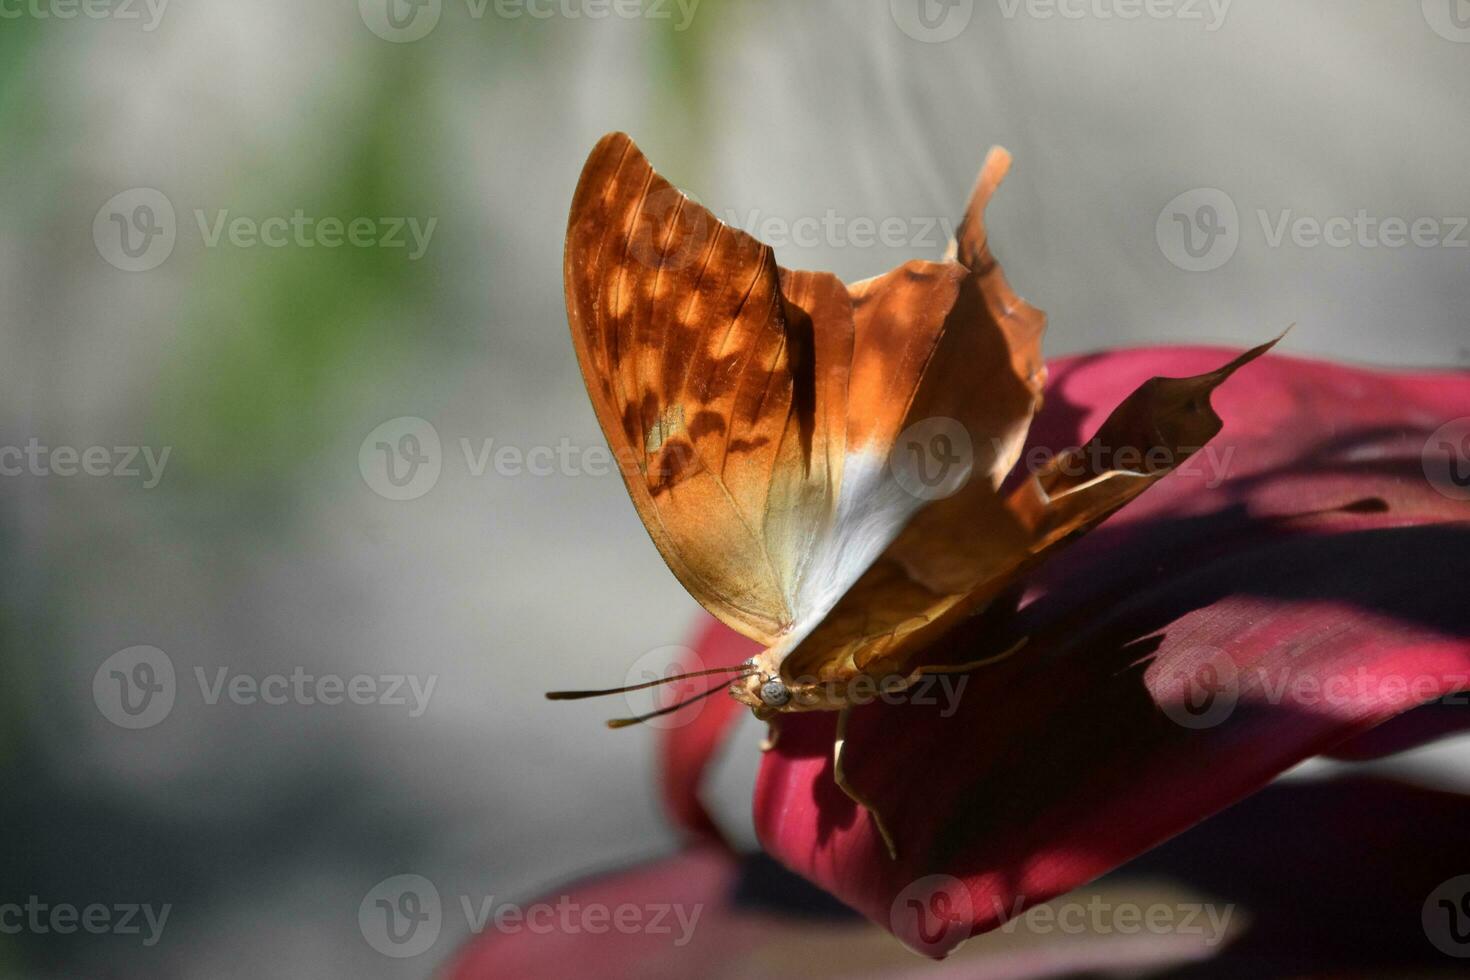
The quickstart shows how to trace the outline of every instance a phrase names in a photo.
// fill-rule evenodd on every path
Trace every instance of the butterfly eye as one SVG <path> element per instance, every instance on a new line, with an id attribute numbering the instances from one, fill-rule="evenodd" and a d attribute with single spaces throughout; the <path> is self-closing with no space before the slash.
<path id="1" fill-rule="evenodd" d="M 772 678 L 761 685 L 760 696 L 763 703 L 772 707 L 781 707 L 790 701 L 791 695 L 788 689 L 780 679 Z"/>

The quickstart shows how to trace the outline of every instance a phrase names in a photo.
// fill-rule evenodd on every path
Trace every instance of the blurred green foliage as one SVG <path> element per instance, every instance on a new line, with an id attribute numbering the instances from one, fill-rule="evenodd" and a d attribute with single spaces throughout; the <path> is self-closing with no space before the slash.
<path id="1" fill-rule="evenodd" d="M 435 294 L 440 238 L 426 258 L 408 262 L 403 251 L 375 248 L 221 250 L 200 260 L 174 358 L 165 367 L 156 413 L 176 448 L 176 477 L 250 495 L 268 487 L 281 471 L 320 452 L 357 396 L 453 328 L 435 322 Z M 335 118 L 337 155 L 313 164 L 314 186 L 275 187 L 268 160 L 255 161 L 252 181 L 241 189 L 234 213 L 281 214 L 286 200 L 319 217 L 437 216 L 442 224 L 453 217 L 455 187 L 442 187 L 434 163 L 448 153 L 433 110 L 433 48 L 427 45 L 381 46 L 360 76 L 363 88 L 351 111 Z M 689 135 L 679 144 L 685 158 L 669 163 L 686 174 L 705 170 L 705 68 L 707 47 L 718 37 L 719 19 L 711 9 L 680 33 L 658 22 L 647 25 L 649 87 L 659 95 L 652 111 L 675 130 Z M 525 71 L 542 59 L 548 32 L 540 21 L 488 21 L 475 24 L 476 36 L 491 57 L 491 72 Z M 181 208 L 180 225 L 195 220 Z"/>
<path id="2" fill-rule="evenodd" d="M 404 249 L 344 247 L 228 250 L 201 258 L 195 297 L 187 307 L 179 352 L 168 369 L 158 410 L 176 444 L 180 478 L 237 481 L 251 488 L 321 449 L 339 414 L 350 408 L 352 394 L 423 346 L 433 325 L 431 298 L 434 272 L 433 253 L 413 263 Z M 432 164 L 441 139 L 426 103 L 423 60 L 391 51 L 364 79 L 365 91 L 350 112 L 337 119 L 339 139 L 328 142 L 338 152 L 310 168 L 316 184 L 306 187 L 273 187 L 269 161 L 256 161 L 258 180 L 242 192 L 233 214 L 282 216 L 300 208 L 313 218 L 431 217 L 439 214 L 424 186 L 435 179 Z"/>

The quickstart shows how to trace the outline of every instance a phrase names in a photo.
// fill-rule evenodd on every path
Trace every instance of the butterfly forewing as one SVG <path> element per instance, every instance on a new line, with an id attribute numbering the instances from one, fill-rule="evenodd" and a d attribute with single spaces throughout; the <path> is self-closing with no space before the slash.
<path id="1" fill-rule="evenodd" d="M 800 570 L 835 507 L 845 440 L 846 379 L 851 349 L 851 322 L 840 283 L 828 275 L 804 274 L 784 290 L 771 250 L 739 230 L 728 228 L 657 174 L 627 136 L 614 133 L 598 143 L 585 167 L 570 211 L 564 279 L 573 338 L 590 397 L 638 512 L 674 573 L 711 612 L 749 637 L 768 644 L 791 626 Z"/>

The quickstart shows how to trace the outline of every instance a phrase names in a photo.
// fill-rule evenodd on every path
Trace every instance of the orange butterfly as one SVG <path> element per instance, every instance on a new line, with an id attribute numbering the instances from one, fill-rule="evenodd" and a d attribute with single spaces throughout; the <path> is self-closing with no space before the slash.
<path id="1" fill-rule="evenodd" d="M 1090 445 L 1063 455 L 1003 495 L 1001 485 L 1017 461 L 1047 378 L 1040 347 L 1046 316 L 1013 293 L 989 248 L 982 212 L 1011 164 L 1002 148 L 990 152 L 945 262 L 913 260 L 884 275 L 846 286 L 830 273 L 781 269 L 768 246 L 722 223 L 659 176 L 627 135 L 614 132 L 593 148 L 573 198 L 565 247 L 565 292 L 574 345 L 594 408 L 642 521 L 676 577 L 713 615 L 767 649 L 742 666 L 698 673 L 737 673 L 705 694 L 725 689 L 766 721 L 792 711 L 839 710 L 834 775 L 846 793 L 871 813 L 891 852 L 895 845 L 873 807 L 846 781 L 841 756 L 849 710 L 881 690 L 894 694 L 928 674 L 966 672 L 1014 653 L 1019 647 L 967 664 L 925 665 L 920 656 L 940 636 L 982 609 L 1057 546 L 1095 525 L 1200 449 L 1221 427 L 1208 395 L 1238 367 L 1270 349 L 1266 343 L 1206 376 L 1150 380 L 1116 410 Z M 608 723 L 619 728 L 678 708 Z M 550 693 L 556 700 L 616 692 Z"/>

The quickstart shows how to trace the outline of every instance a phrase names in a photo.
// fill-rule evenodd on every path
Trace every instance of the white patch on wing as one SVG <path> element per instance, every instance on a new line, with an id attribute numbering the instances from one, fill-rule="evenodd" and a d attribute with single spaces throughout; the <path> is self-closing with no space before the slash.
<path id="1" fill-rule="evenodd" d="M 811 555 L 797 580 L 788 604 L 793 614 L 793 626 L 772 649 L 776 665 L 820 624 L 830 611 L 928 501 L 904 489 L 895 478 L 887 454 L 870 447 L 846 454 L 837 509 L 828 527 L 814 539 Z"/>

